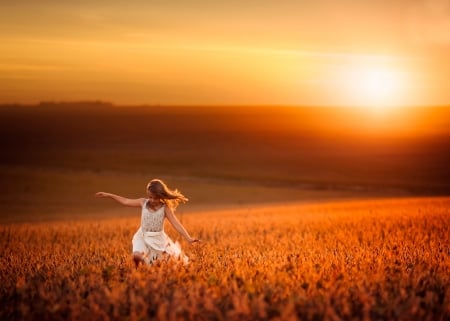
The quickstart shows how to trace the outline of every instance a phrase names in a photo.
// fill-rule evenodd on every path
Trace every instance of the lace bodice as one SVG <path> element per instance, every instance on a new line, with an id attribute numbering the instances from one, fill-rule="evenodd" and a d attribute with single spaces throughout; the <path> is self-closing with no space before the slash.
<path id="1" fill-rule="evenodd" d="M 165 214 L 165 206 L 163 206 L 157 210 L 155 211 L 149 210 L 147 207 L 147 201 L 149 200 L 146 200 L 143 205 L 142 209 L 141 222 L 141 227 L 144 232 L 156 232 L 161 231 L 163 230 L 163 226 Z"/>

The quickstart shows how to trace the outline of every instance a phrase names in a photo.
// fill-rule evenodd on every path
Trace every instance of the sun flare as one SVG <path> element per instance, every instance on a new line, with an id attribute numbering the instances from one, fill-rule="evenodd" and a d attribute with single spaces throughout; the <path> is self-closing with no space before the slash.
<path id="1" fill-rule="evenodd" d="M 405 80 L 401 72 L 395 69 L 383 66 L 369 65 L 356 65 L 348 67 L 340 78 L 344 93 L 355 105 L 377 111 L 386 110 L 394 107 L 401 106 L 404 99 L 403 93 L 405 84 Z"/>
<path id="2" fill-rule="evenodd" d="M 397 84 L 396 80 L 392 72 L 384 70 L 377 70 L 368 70 L 364 72 L 362 80 L 360 84 L 361 88 L 361 93 L 369 98 L 369 99 L 374 100 L 386 98 L 394 94 Z"/>

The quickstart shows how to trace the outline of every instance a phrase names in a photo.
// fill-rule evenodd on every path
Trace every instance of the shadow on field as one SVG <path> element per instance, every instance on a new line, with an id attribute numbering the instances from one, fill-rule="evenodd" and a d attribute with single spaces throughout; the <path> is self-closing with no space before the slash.
<path id="1" fill-rule="evenodd" d="M 450 195 L 450 164 L 449 108 L 411 109 L 406 122 L 404 114 L 392 115 L 385 119 L 372 120 L 360 111 L 338 108 L 276 107 L 163 107 L 159 106 L 119 107 L 103 103 L 44 103 L 37 106 L 0 106 L 0 146 L 2 153 L 0 164 L 0 188 L 1 222 L 34 221 L 65 218 L 100 217 L 135 214 L 134 210 L 118 208 L 114 203 L 100 202 L 92 196 L 96 191 L 105 190 L 129 197 L 145 197 L 145 185 L 151 178 L 162 178 L 172 187 L 179 189 L 190 198 L 190 202 L 180 207 L 180 213 L 216 207 L 224 208 L 263 203 L 303 202 L 350 198 Z"/>

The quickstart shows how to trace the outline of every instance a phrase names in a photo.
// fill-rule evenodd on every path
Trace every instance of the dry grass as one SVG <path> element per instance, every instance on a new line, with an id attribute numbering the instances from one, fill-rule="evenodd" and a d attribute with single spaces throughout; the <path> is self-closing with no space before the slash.
<path id="1" fill-rule="evenodd" d="M 1 320 L 138 320 L 150 319 L 169 320 L 448 320 L 450 316 L 450 259 L 449 212 L 450 198 L 422 199 L 363 201 L 253 208 L 246 210 L 203 212 L 181 215 L 182 222 L 192 234 L 201 238 L 203 243 L 190 247 L 181 240 L 182 245 L 192 260 L 188 267 L 172 261 L 134 270 L 130 256 L 131 238 L 138 224 L 138 218 L 91 221 L 58 222 L 43 224 L 0 225 L 0 280 Z M 175 237 L 174 231 L 168 227 L 168 233 Z"/>

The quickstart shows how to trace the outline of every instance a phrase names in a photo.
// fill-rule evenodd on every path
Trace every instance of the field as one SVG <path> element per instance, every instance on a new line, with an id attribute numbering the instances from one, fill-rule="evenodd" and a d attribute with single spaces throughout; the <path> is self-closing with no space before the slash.
<path id="1" fill-rule="evenodd" d="M 450 107 L 413 109 L 384 118 L 373 119 L 360 111 L 327 108 L 273 107 L 164 107 L 153 106 L 133 107 L 118 107 L 100 103 L 44 104 L 36 106 L 0 106 L 0 222 L 41 221 L 69 218 L 83 218 L 126 214 L 91 197 L 97 190 L 105 190 L 132 197 L 145 196 L 145 185 L 151 178 L 158 177 L 185 192 L 191 200 L 182 211 L 193 212 L 199 209 L 232 207 L 245 205 L 319 200 L 385 197 L 442 196 L 450 195 Z"/>
<path id="2" fill-rule="evenodd" d="M 139 223 L 138 217 L 107 220 L 62 221 L 43 224 L 13 224 L 0 226 L 1 256 L 0 275 L 2 308 L 0 314 L 1 320 L 321 320 L 448 320 L 450 316 L 450 198 L 418 198 L 335 202 L 252 207 L 245 209 L 199 212 L 179 216 L 191 234 L 201 237 L 202 243 L 191 246 L 179 239 L 191 262 L 187 265 L 171 261 L 134 269 L 130 256 L 130 240 Z M 175 239 L 180 238 L 169 226 L 166 231 Z"/>
<path id="3" fill-rule="evenodd" d="M 35 106 L 0 106 L 0 320 L 426 320 L 450 320 L 450 242 L 449 235 L 450 213 L 450 108 L 444 107 L 413 109 L 374 119 L 359 111 L 328 108 L 272 107 L 206 107 L 116 106 L 96 102 L 63 104 L 45 103 Z M 154 177 L 162 178 L 170 187 L 179 189 L 191 200 L 177 210 L 177 215 L 191 234 L 202 239 L 202 243 L 190 246 L 168 225 L 167 232 L 180 243 L 191 260 L 189 265 L 171 261 L 134 269 L 130 256 L 132 235 L 139 226 L 139 211 L 94 198 L 95 191 L 106 191 L 133 198 L 145 197 L 145 184 Z"/>

